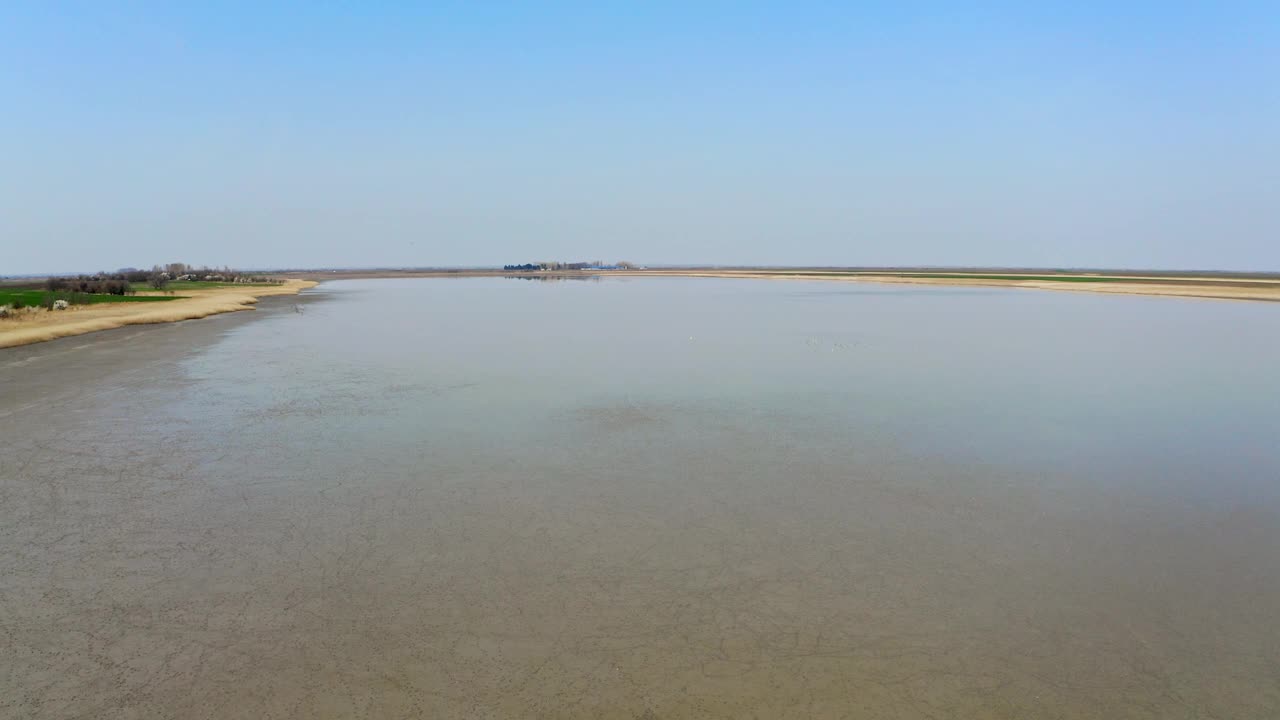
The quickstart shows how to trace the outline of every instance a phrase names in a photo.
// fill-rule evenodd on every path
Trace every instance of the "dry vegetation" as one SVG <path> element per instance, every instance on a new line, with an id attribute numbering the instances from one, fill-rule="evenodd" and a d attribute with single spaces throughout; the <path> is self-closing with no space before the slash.
<path id="1" fill-rule="evenodd" d="M 316 284 L 312 281 L 289 280 L 277 285 L 250 285 L 214 287 L 203 289 L 184 290 L 184 297 L 161 303 L 110 303 L 75 306 L 61 312 L 38 309 L 17 313 L 0 321 L 0 348 L 17 346 L 136 324 L 153 324 L 200 318 L 221 313 L 252 309 L 260 296 L 291 295 Z"/>

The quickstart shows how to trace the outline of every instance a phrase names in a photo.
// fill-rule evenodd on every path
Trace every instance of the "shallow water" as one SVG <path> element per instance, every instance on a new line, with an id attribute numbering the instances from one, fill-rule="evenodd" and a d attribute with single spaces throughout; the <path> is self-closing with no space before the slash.
<path id="1" fill-rule="evenodd" d="M 771 281 L 643 278 L 551 283 L 506 279 L 344 281 L 327 283 L 299 300 L 267 300 L 259 311 L 0 350 L 0 638 L 0 716 L 17 718 L 124 717 L 510 717 L 1263 718 L 1280 714 L 1280 306 L 1262 304 L 1025 291 Z"/>

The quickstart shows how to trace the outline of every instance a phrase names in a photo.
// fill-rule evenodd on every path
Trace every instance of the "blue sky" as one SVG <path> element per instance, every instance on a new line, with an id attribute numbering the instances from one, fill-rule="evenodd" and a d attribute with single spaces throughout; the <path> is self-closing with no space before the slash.
<path id="1" fill-rule="evenodd" d="M 28 3 L 0 7 L 0 274 L 92 270 L 175 261 L 247 267 L 499 264 L 542 259 L 626 259 L 646 263 L 911 264 L 1280 269 L 1280 4 L 1274 3 L 937 3 L 245 3 Z"/>

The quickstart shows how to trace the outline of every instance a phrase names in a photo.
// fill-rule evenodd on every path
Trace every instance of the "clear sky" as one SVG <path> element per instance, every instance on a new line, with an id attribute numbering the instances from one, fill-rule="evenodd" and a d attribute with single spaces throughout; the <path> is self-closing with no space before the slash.
<path id="1" fill-rule="evenodd" d="M 1176 2 L 953 3 L 757 2 L 734 2 L 110 3 L 12 2 L 0 4 L 0 274 L 93 270 L 176 261 L 255 268 L 398 265 L 487 265 L 538 260 L 621 259 L 650 263 L 877 265 L 908 264 L 1280 269 L 1280 2 Z"/>

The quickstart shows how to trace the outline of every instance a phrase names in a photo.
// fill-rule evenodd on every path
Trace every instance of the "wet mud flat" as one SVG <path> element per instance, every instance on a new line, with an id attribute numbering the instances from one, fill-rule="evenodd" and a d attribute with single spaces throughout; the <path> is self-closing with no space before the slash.
<path id="1" fill-rule="evenodd" d="M 1255 425 L 1234 433 L 1238 447 L 1202 442 L 1188 462 L 1166 447 L 1166 461 L 1141 443 L 1205 430 L 1190 414 L 1168 427 L 1134 416 L 1103 418 L 1101 398 L 1067 410 L 999 405 L 1009 430 L 977 392 L 952 395 L 912 390 L 947 369 L 910 366 L 912 340 L 877 360 L 892 325 L 848 327 L 839 319 L 870 302 L 915 304 L 900 297 L 805 297 L 708 285 L 704 307 L 760 307 L 749 323 L 717 333 L 681 326 L 641 331 L 620 348 L 579 332 L 486 331 L 488 317 L 555 312 L 613 319 L 659 299 L 639 287 L 555 290 L 483 284 L 472 298 L 454 282 L 343 283 L 295 313 L 292 298 L 247 313 L 0 351 L 0 420 L 7 426 L 0 478 L 0 717 L 856 717 L 1123 718 L 1270 717 L 1280 709 L 1280 531 L 1265 417 L 1242 400 L 1230 405 Z M 385 318 L 380 309 L 423 294 L 433 314 Z M 1214 366 L 1204 358 L 1141 390 L 1153 404 L 1169 379 Z M 1208 402 L 1194 398 L 1149 410 L 1166 414 L 1193 407 L 1221 422 Z M 1138 342 L 1096 362 L 1127 373 L 1123 352 L 1142 353 Z M 792 322 L 831 306 L 815 327 L 788 334 Z M 1262 368 L 1233 366 L 1237 377 L 1256 381 Z M 1000 312 L 1003 295 L 968 300 Z M 999 383 L 1026 393 L 1011 368 Z M 1060 385 L 1082 370 L 1050 369 Z M 1083 312 L 1073 296 L 1053 312 Z"/>

